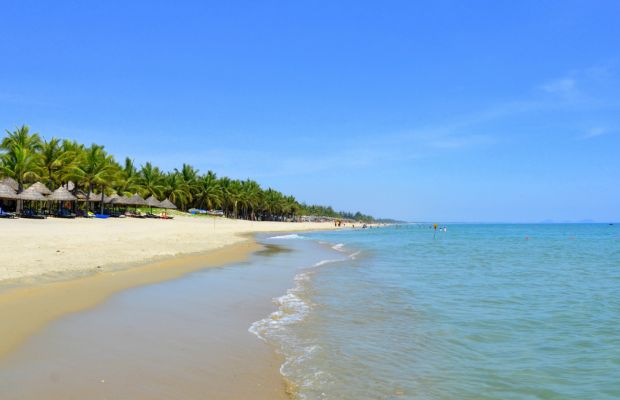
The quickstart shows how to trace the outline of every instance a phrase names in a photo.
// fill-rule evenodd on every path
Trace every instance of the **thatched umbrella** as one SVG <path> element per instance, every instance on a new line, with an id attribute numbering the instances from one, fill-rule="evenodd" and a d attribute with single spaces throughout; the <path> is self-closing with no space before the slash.
<path id="1" fill-rule="evenodd" d="M 2 183 L 0 183 L 0 199 L 4 199 L 15 200 L 18 198 L 15 190 L 10 186 L 6 184 Z"/>
<path id="2" fill-rule="evenodd" d="M 57 189 L 49 196 L 48 195 L 47 200 L 52 201 L 64 202 L 69 201 L 76 201 L 77 199 L 68 189 L 62 186 Z M 63 209 L 62 205 L 58 208 Z"/>
<path id="3" fill-rule="evenodd" d="M 118 205 L 128 205 L 128 198 L 123 196 L 118 196 L 117 194 L 117 197 L 112 198 L 110 201 L 111 204 Z"/>
<path id="4" fill-rule="evenodd" d="M 69 190 L 62 186 L 57 189 L 49 196 L 48 195 L 47 200 L 56 201 L 76 201 L 77 199 Z"/>
<path id="5" fill-rule="evenodd" d="M 32 188 L 28 188 L 22 192 L 17 195 L 18 200 L 35 201 L 47 201 L 47 198 L 36 190 L 37 189 Z M 18 207 L 19 209 L 19 204 Z"/>
<path id="6" fill-rule="evenodd" d="M 52 191 L 46 187 L 43 183 L 39 182 L 37 182 L 33 184 L 28 188 L 31 189 L 35 190 L 38 192 L 44 195 L 51 195 L 52 193 Z"/>
<path id="7" fill-rule="evenodd" d="M 166 209 L 177 209 L 177 206 L 168 199 L 166 199 L 161 202 L 160 203 L 160 207 Z"/>
<path id="8" fill-rule="evenodd" d="M 34 188 L 30 187 L 17 195 L 18 199 L 32 201 L 47 201 L 47 198 L 39 192 Z"/>
<path id="9" fill-rule="evenodd" d="M 128 199 L 126 204 L 137 206 L 142 205 L 147 205 L 146 200 L 136 193 Z"/>
<path id="10" fill-rule="evenodd" d="M 19 185 L 17 181 L 12 178 L 8 177 L 1 179 L 0 182 L 0 183 L 5 185 L 16 191 L 19 189 Z"/>
<path id="11" fill-rule="evenodd" d="M 114 199 L 119 197 L 119 195 L 118 194 L 114 192 L 111 196 L 104 195 L 104 203 L 108 204 L 112 203 L 112 202 Z"/>
<path id="12" fill-rule="evenodd" d="M 101 202 L 102 200 L 102 195 L 100 194 L 95 193 L 91 191 L 87 196 L 88 201 L 95 202 Z"/>
<path id="13" fill-rule="evenodd" d="M 161 202 L 155 198 L 152 194 L 150 197 L 146 199 L 146 205 L 150 206 L 151 212 L 152 215 L 152 211 L 153 207 L 158 208 L 162 207 L 161 206 Z"/>

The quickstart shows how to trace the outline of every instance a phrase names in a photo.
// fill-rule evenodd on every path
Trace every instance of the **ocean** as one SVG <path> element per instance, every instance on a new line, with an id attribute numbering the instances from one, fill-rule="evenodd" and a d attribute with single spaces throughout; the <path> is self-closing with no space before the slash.
<path id="1" fill-rule="evenodd" d="M 274 299 L 278 310 L 253 323 L 249 330 L 268 343 L 286 360 L 280 370 L 293 387 L 299 399 L 620 399 L 620 226 L 604 224 L 483 225 L 449 224 L 436 232 L 429 225 L 411 224 L 363 230 L 283 235 L 259 238 L 262 242 L 280 245 L 309 256 L 296 258 L 294 286 Z"/>

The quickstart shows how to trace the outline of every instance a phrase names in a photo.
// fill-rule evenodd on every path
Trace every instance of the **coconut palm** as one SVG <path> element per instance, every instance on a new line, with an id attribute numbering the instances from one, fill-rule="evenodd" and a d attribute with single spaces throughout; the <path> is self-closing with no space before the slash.
<path id="1" fill-rule="evenodd" d="M 221 205 L 222 197 L 222 192 L 216 174 L 209 170 L 204 176 L 200 177 L 197 181 L 197 192 L 195 195 L 195 201 L 199 207 L 205 207 L 208 209 L 213 209 L 218 207 Z"/>
<path id="2" fill-rule="evenodd" d="M 101 211 L 103 214 L 103 202 L 104 192 L 106 188 L 112 186 L 118 174 L 117 166 L 112 156 L 106 153 L 103 146 L 92 144 L 90 147 L 84 150 L 77 165 L 72 170 L 70 174 L 76 183 L 76 188 L 80 185 L 87 189 L 90 194 L 95 188 L 99 188 L 101 195 Z"/>
<path id="3" fill-rule="evenodd" d="M 164 177 L 161 171 L 158 167 L 154 167 L 151 162 L 147 162 L 141 169 L 137 179 L 137 183 L 140 187 L 140 191 L 143 197 L 155 196 L 157 198 L 162 198 L 165 190 L 165 184 Z"/>
<path id="4" fill-rule="evenodd" d="M 119 195 L 126 196 L 130 196 L 140 190 L 139 179 L 139 174 L 137 169 L 132 159 L 126 156 L 125 162 L 123 167 L 119 167 L 119 171 L 115 187 L 116 191 Z"/>
<path id="5" fill-rule="evenodd" d="M 175 172 L 179 173 L 187 186 L 189 190 L 192 197 L 196 197 L 198 190 L 198 177 L 199 171 L 190 165 L 183 163 L 181 170 L 175 169 Z"/>
<path id="6" fill-rule="evenodd" d="M 359 213 L 336 212 L 330 207 L 301 204 L 292 196 L 287 196 L 273 189 L 262 190 L 259 184 L 252 180 L 239 181 L 223 177 L 219 179 L 212 170 L 201 176 L 196 168 L 186 164 L 170 173 L 165 173 L 148 161 L 139 171 L 130 157 L 125 159 L 124 165 L 120 165 L 100 145 L 94 144 L 88 147 L 75 141 L 52 139 L 44 142 L 36 132 L 31 134 L 28 126 L 24 125 L 12 131 L 7 131 L 0 143 L 0 177 L 11 177 L 17 181 L 19 192 L 23 191 L 26 184 L 42 179 L 51 187 L 68 184 L 72 180 L 74 195 L 79 189 L 91 193 L 98 190 L 102 200 L 106 190 L 113 188 L 121 195 L 129 195 L 138 192 L 145 197 L 154 196 L 158 198 L 167 197 L 183 210 L 190 206 L 197 206 L 211 209 L 221 207 L 227 217 L 242 218 L 254 220 L 258 218 L 276 220 L 294 217 L 300 214 L 326 216 L 371 221 L 372 217 Z"/>
<path id="7" fill-rule="evenodd" d="M 0 144 L 0 148 L 8 151 L 12 148 L 18 146 L 35 152 L 41 149 L 42 142 L 39 134 L 37 133 L 30 134 L 28 125 L 23 125 L 20 127 L 13 131 L 6 130 L 7 135 Z"/>
<path id="8" fill-rule="evenodd" d="M 249 179 L 241 183 L 241 198 L 243 218 L 247 219 L 256 220 L 256 210 L 260 207 L 262 200 L 262 191 L 259 184 L 256 182 Z"/>
<path id="9" fill-rule="evenodd" d="M 72 152 L 64 150 L 60 139 L 53 138 L 48 141 L 43 141 L 40 152 L 41 157 L 40 161 L 45 175 L 44 178 L 49 188 L 53 188 L 58 187 L 63 181 L 62 177 L 67 173 L 70 165 L 74 158 L 74 154 Z"/>
<path id="10" fill-rule="evenodd" d="M 184 180 L 181 174 L 177 172 L 175 172 L 167 175 L 165 179 L 165 195 L 168 199 L 174 203 L 179 205 L 181 209 L 185 209 L 185 208 L 190 201 L 192 201 L 192 195 L 190 191 L 189 186 Z"/>
<path id="11" fill-rule="evenodd" d="M 6 153 L 2 155 L 2 161 L 0 168 L 1 175 L 12 178 L 18 183 L 18 194 L 24 190 L 24 186 L 26 182 L 33 182 L 40 179 L 43 172 L 40 162 L 40 156 L 28 148 L 23 147 L 19 145 L 13 145 Z"/>

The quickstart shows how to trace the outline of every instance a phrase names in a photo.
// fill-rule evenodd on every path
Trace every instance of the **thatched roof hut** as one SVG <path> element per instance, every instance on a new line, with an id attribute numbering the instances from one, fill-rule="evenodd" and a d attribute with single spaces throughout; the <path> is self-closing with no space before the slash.
<path id="1" fill-rule="evenodd" d="M 42 183 L 41 182 L 37 182 L 28 187 L 44 195 L 51 195 L 52 193 L 53 192 Z"/>
<path id="2" fill-rule="evenodd" d="M 143 205 L 147 205 L 146 200 L 136 193 L 128 199 L 126 204 L 131 205 L 138 206 Z"/>
<path id="3" fill-rule="evenodd" d="M 0 199 L 5 199 L 14 200 L 18 198 L 15 190 L 10 186 L 6 184 L 2 183 L 0 183 Z"/>
<path id="4" fill-rule="evenodd" d="M 161 202 L 153 196 L 150 196 L 150 197 L 146 199 L 146 205 L 150 206 L 151 207 L 160 208 L 161 206 Z"/>
<path id="5" fill-rule="evenodd" d="M 18 182 L 12 178 L 8 177 L 6 177 L 2 179 L 1 178 L 0 183 L 5 185 L 16 191 L 18 190 L 19 186 Z"/>
<path id="6" fill-rule="evenodd" d="M 169 209 L 177 209 L 177 206 L 168 199 L 167 198 L 160 203 L 160 208 Z"/>
<path id="7" fill-rule="evenodd" d="M 80 190 L 79 189 L 75 195 L 76 196 L 78 201 L 85 202 L 100 202 L 101 200 L 101 194 L 97 194 L 93 192 L 91 192 L 87 194 L 84 192 Z"/>
<path id="8" fill-rule="evenodd" d="M 47 201 L 47 198 L 39 192 L 34 188 L 30 187 L 17 195 L 17 198 L 22 200 L 37 201 Z"/>
<path id="9" fill-rule="evenodd" d="M 116 193 L 111 194 L 113 195 L 108 196 L 104 196 L 104 203 L 108 204 L 113 202 L 114 199 L 119 198 L 119 195 Z"/>
<path id="10" fill-rule="evenodd" d="M 126 205 L 130 204 L 128 202 L 129 199 L 123 196 L 118 196 L 116 197 L 111 199 L 110 202 L 111 204 L 118 205 Z"/>
<path id="11" fill-rule="evenodd" d="M 88 201 L 95 202 L 101 202 L 102 200 L 102 194 L 100 193 L 95 193 L 91 191 L 87 196 Z M 105 194 L 104 197 L 105 199 Z"/>
<path id="12" fill-rule="evenodd" d="M 57 189 L 49 196 L 48 195 L 47 200 L 56 201 L 74 201 L 78 199 L 69 191 L 69 190 L 62 186 Z"/>

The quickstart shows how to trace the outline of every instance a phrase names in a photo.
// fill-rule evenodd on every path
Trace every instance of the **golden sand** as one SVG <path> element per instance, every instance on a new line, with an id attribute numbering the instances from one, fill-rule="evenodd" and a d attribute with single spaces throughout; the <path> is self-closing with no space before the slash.
<path id="1" fill-rule="evenodd" d="M 335 229 L 331 223 L 308 223 L 256 222 L 221 218 L 189 217 L 177 216 L 174 220 L 130 219 L 80 219 L 70 220 L 50 218 L 46 220 L 34 220 L 22 219 L 14 220 L 0 219 L 0 284 L 6 285 L 17 280 L 20 285 L 33 279 L 37 282 L 46 277 L 52 280 L 103 269 L 115 268 L 211 250 L 242 241 L 245 234 L 261 232 L 285 232 L 324 229 Z"/>

